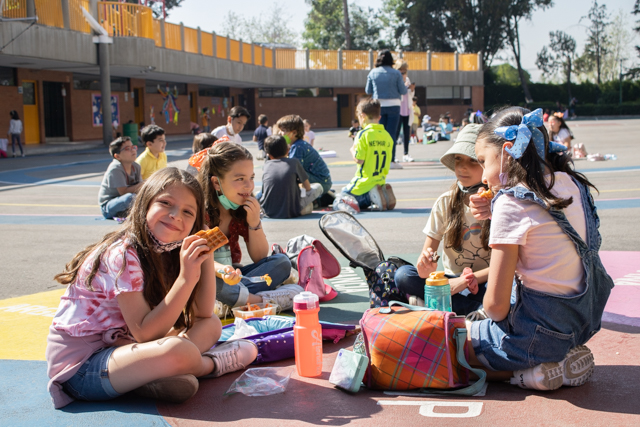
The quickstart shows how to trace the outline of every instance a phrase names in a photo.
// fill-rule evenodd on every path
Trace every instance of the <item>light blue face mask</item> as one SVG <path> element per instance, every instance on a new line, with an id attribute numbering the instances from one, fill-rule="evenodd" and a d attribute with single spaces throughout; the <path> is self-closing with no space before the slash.
<path id="1" fill-rule="evenodd" d="M 241 206 L 229 200 L 223 192 L 221 184 L 220 185 L 220 189 L 221 195 L 216 189 L 217 196 L 222 206 L 227 210 L 236 210 Z M 219 179 L 218 182 L 220 183 Z"/>

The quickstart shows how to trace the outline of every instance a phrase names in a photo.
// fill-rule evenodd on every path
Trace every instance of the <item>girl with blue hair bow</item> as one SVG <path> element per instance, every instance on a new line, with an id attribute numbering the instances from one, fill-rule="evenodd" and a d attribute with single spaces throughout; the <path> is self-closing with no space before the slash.
<path id="1" fill-rule="evenodd" d="M 492 250 L 487 288 L 483 303 L 488 319 L 468 324 L 470 341 L 468 346 L 472 362 L 491 370 L 494 379 L 507 379 L 523 388 L 553 390 L 565 385 L 576 386 L 584 384 L 593 372 L 594 360 L 590 350 L 584 344 L 600 329 L 602 315 L 613 284 L 598 255 L 601 239 L 598 229 L 599 221 L 589 187 L 595 188 L 585 176 L 575 171 L 564 146 L 550 141 L 542 120 L 542 110 L 529 111 L 519 107 L 510 107 L 498 112 L 480 130 L 475 148 L 478 161 L 484 168 L 483 180 L 495 193 L 488 211 L 479 196 L 471 196 L 475 218 L 481 219 L 491 218 L 489 245 Z"/>

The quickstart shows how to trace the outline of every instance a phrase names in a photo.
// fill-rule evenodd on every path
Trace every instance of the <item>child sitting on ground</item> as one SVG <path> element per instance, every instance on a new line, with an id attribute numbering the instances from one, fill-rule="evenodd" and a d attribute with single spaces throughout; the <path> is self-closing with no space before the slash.
<path id="1" fill-rule="evenodd" d="M 359 132 L 350 151 L 357 165 L 357 169 L 354 177 L 348 185 L 344 187 L 343 192 L 353 195 L 357 201 L 361 209 L 370 208 L 376 210 L 390 210 L 395 207 L 396 201 L 390 184 L 386 184 L 386 177 L 389 172 L 392 155 L 393 139 L 379 122 L 381 109 L 379 100 L 370 98 L 363 98 L 357 106 L 356 113 L 363 130 Z"/>
<path id="2" fill-rule="evenodd" d="M 251 115 L 247 109 L 241 106 L 236 106 L 231 109 L 229 115 L 227 118 L 227 124 L 222 126 L 216 127 L 211 133 L 219 139 L 227 135 L 231 141 L 241 145 L 242 139 L 240 133 L 244 128 L 247 122 L 251 117 Z"/>
<path id="3" fill-rule="evenodd" d="M 205 193 L 206 222 L 210 229 L 217 226 L 228 237 L 229 243 L 214 252 L 215 263 L 225 266 L 238 265 L 243 258 L 238 238 L 243 237 L 249 256 L 253 263 L 239 268 L 236 272 L 248 277 L 252 276 L 259 277 L 268 274 L 272 280 L 271 286 L 265 281 L 253 282 L 243 278 L 241 282 L 231 286 L 219 277 L 216 282 L 217 290 L 217 299 L 226 306 L 237 307 L 250 303 L 276 303 L 283 311 L 293 308 L 293 297 L 304 290 L 299 286 L 291 284 L 275 289 L 290 277 L 291 263 L 288 257 L 281 253 L 268 256 L 269 245 L 262 227 L 259 202 L 252 194 L 254 187 L 254 168 L 252 155 L 244 146 L 230 142 L 219 142 L 207 151 L 207 156 L 200 169 L 198 178 Z"/>
<path id="4" fill-rule="evenodd" d="M 315 138 L 315 134 L 311 129 L 311 125 L 309 121 L 305 119 L 304 121 L 303 119 L 304 129 L 304 140 L 309 143 L 313 148 L 314 145 Z"/>
<path id="5" fill-rule="evenodd" d="M 254 142 L 257 142 L 259 151 L 257 158 L 257 160 L 261 160 L 265 159 L 264 142 L 267 137 L 271 135 L 271 130 L 268 126 L 268 117 L 262 113 L 258 118 L 259 126 L 254 132 L 253 139 Z"/>
<path id="6" fill-rule="evenodd" d="M 198 172 L 198 168 L 192 165 L 194 159 L 201 151 L 211 147 L 218 139 L 213 135 L 209 133 L 202 133 L 195 136 L 193 141 L 192 150 L 192 155 L 187 166 L 186 171 L 193 175 L 193 176 L 197 176 Z"/>
<path id="7" fill-rule="evenodd" d="M 447 115 L 441 115 L 439 122 L 440 133 L 439 134 L 438 141 L 451 141 L 451 135 L 453 132 L 453 126 L 450 122 L 450 117 Z"/>
<path id="8" fill-rule="evenodd" d="M 48 386 L 55 408 L 65 407 L 75 399 L 93 401 L 113 399 L 131 391 L 143 396 L 182 403 L 195 394 L 199 385 L 197 377 L 217 377 L 246 367 L 257 357 L 257 346 L 248 340 L 232 341 L 211 349 L 221 335 L 221 322 L 213 313 L 216 296 L 215 275 L 216 267 L 206 240 L 193 234 L 204 228 L 204 203 L 202 189 L 194 177 L 176 168 L 166 168 L 154 174 L 142 187 L 129 217 L 121 229 L 107 234 L 101 241 L 81 250 L 55 279 L 61 284 L 68 285 L 49 330 L 46 356 L 50 380 Z M 227 268 L 227 274 L 235 276 L 232 268 Z"/>
<path id="9" fill-rule="evenodd" d="M 114 160 L 109 165 L 102 181 L 99 193 L 99 204 L 104 218 L 111 219 L 118 217 L 126 217 L 129 209 L 135 200 L 136 194 L 142 185 L 141 169 L 139 164 L 135 162 L 137 151 L 137 146 L 133 145 L 129 137 L 120 137 L 113 141 L 109 147 L 109 151 Z"/>
<path id="10" fill-rule="evenodd" d="M 148 179 L 155 171 L 167 167 L 167 157 L 165 151 L 166 144 L 165 131 L 160 127 L 156 125 L 149 125 L 142 129 L 141 134 L 142 140 L 146 147 L 144 152 L 137 157 L 136 162 L 140 165 L 142 178 L 144 180 Z"/>
<path id="11" fill-rule="evenodd" d="M 278 120 L 277 124 L 280 134 L 284 136 L 290 146 L 289 151 L 289 157 L 299 159 L 302 165 L 309 178 L 310 183 L 320 183 L 323 188 L 323 195 L 331 190 L 332 182 L 329 170 L 324 160 L 314 148 L 304 140 L 304 123 L 300 116 L 296 115 L 289 115 L 283 117 Z"/>
<path id="12" fill-rule="evenodd" d="M 355 119 L 353 120 L 352 121 L 352 125 L 349 130 L 348 136 L 353 140 L 358 132 L 361 130 L 360 124 L 358 120 L 359 119 Z"/>
<path id="13" fill-rule="evenodd" d="M 421 254 L 415 267 L 409 265 L 400 267 L 395 274 L 395 281 L 400 291 L 409 296 L 410 304 L 423 305 L 425 279 L 438 268 L 434 256 L 442 241 L 442 254 L 444 270 L 451 286 L 452 302 L 452 310 L 459 315 L 467 315 L 481 308 L 489 269 L 490 251 L 488 244 L 490 220 L 479 221 L 474 218 L 469 207 L 469 199 L 482 185 L 482 167 L 478 164 L 474 150 L 477 136 L 481 125 L 469 123 L 458 135 L 457 140 L 440 160 L 442 164 L 454 172 L 456 176 L 456 181 L 450 190 L 440 196 L 435 203 L 423 232 L 427 235 Z M 483 313 L 474 314 L 474 319 Z"/>
<path id="14" fill-rule="evenodd" d="M 508 380 L 524 389 L 553 390 L 565 385 L 578 386 L 589 380 L 594 368 L 594 360 L 590 350 L 584 345 L 600 328 L 604 309 L 614 283 L 602 264 L 598 252 L 601 240 L 598 218 L 589 188 L 593 186 L 585 176 L 575 171 L 564 146 L 549 140 L 540 109 L 530 112 L 520 107 L 510 107 L 496 113 L 479 132 L 475 149 L 478 162 L 484 167 L 483 180 L 495 194 L 491 202 L 479 195 L 470 197 L 470 205 L 477 219 L 491 218 L 490 245 L 492 252 L 488 282 L 483 304 L 489 318 L 468 324 L 470 364 L 487 368 L 491 379 Z"/>
<path id="15" fill-rule="evenodd" d="M 263 166 L 262 187 L 262 195 L 260 199 L 260 203 L 266 215 L 271 218 L 292 218 L 312 213 L 313 201 L 322 194 L 322 186 L 318 183 L 310 184 L 308 177 L 299 160 L 295 158 L 287 158 L 289 148 L 284 137 L 275 135 L 267 138 L 264 146 L 268 159 Z M 304 196 L 300 195 L 303 189 Z"/>

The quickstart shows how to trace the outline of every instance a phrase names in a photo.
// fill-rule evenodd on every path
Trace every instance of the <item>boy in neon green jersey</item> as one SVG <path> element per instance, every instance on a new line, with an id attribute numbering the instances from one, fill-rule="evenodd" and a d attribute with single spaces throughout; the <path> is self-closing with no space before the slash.
<path id="1" fill-rule="evenodd" d="M 396 204 L 396 200 L 390 185 L 386 183 L 386 177 L 389 171 L 392 158 L 393 139 L 385 129 L 383 125 L 378 124 L 380 117 L 380 104 L 377 99 L 365 98 L 360 101 L 356 110 L 357 117 L 363 129 L 356 134 L 351 152 L 357 167 L 355 176 L 342 191 L 354 196 L 358 202 L 361 209 L 368 208 L 372 210 L 392 210 Z"/>

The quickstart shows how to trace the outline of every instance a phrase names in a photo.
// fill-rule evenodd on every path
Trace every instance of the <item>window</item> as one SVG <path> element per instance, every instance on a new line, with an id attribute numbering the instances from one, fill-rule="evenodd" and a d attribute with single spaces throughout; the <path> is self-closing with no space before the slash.
<path id="1" fill-rule="evenodd" d="M 206 85 L 199 85 L 199 96 L 208 97 L 229 97 L 229 88 L 225 87 L 214 86 Z"/>
<path id="2" fill-rule="evenodd" d="M 0 67 L 0 85 L 3 86 L 15 86 L 16 84 L 15 72 L 15 68 L 7 67 Z"/>
<path id="3" fill-rule="evenodd" d="M 471 105 L 471 87 L 467 86 L 433 86 L 431 87 L 427 87 L 427 105 Z"/>
<path id="4" fill-rule="evenodd" d="M 145 88 L 145 92 L 150 94 L 154 93 L 158 93 L 158 85 L 165 92 L 167 85 L 172 92 L 176 88 L 179 95 L 187 95 L 187 84 L 181 83 L 175 83 L 163 81 L 146 80 Z"/>
<path id="5" fill-rule="evenodd" d="M 90 90 L 97 91 L 101 90 L 100 77 L 99 75 L 93 75 L 77 73 L 73 73 L 73 87 L 77 90 Z M 112 77 L 110 78 L 112 92 L 129 92 L 129 79 L 121 77 Z"/>
<path id="6" fill-rule="evenodd" d="M 294 97 L 333 97 L 333 88 L 258 88 L 259 98 L 271 98 Z"/>

